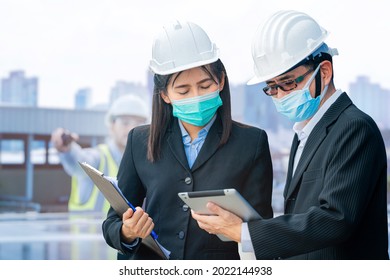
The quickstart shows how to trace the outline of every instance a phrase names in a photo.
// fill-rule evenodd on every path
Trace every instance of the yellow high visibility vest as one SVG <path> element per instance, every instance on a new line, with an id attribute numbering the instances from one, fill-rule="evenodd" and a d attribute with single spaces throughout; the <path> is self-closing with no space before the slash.
<path id="1" fill-rule="evenodd" d="M 68 211 L 89 211 L 93 210 L 102 211 L 106 214 L 110 206 L 107 200 L 105 198 L 102 209 L 95 209 L 96 207 L 97 199 L 100 192 L 98 188 L 94 184 L 91 194 L 86 202 L 84 203 L 81 202 L 79 194 L 79 187 L 77 177 L 73 176 L 72 179 L 71 190 L 70 197 L 68 203 Z M 108 146 L 105 144 L 99 144 L 98 147 L 100 151 L 100 163 L 98 169 L 103 172 L 107 165 L 108 174 L 105 174 L 106 176 L 117 177 L 118 167 L 109 150 Z"/>

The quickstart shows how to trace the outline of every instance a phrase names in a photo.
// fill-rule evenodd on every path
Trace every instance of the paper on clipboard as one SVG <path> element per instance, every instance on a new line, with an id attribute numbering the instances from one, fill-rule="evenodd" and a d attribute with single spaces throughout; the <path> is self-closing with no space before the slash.
<path id="1" fill-rule="evenodd" d="M 117 213 L 120 216 L 130 208 L 136 209 L 129 202 L 118 187 L 117 184 L 116 179 L 105 176 L 104 174 L 95 168 L 86 163 L 82 163 L 78 162 L 82 168 L 95 184 L 103 194 L 108 201 L 112 207 Z M 163 259 L 169 259 L 170 251 L 164 248 L 157 240 L 157 235 L 153 232 L 154 234 L 142 239 L 142 243 L 159 255 Z"/>

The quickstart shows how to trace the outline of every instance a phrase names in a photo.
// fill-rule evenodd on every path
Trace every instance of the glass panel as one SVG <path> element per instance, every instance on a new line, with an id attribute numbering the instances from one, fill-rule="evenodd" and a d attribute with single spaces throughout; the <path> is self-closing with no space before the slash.
<path id="1" fill-rule="evenodd" d="M 3 140 L 5 139 L 1 140 L 0 141 L 0 163 L 3 164 L 23 164 L 25 160 L 24 149 L 24 141 L 19 139 Z"/>
<path id="2" fill-rule="evenodd" d="M 57 151 L 52 143 L 53 142 L 49 142 L 49 148 L 48 163 L 51 164 L 59 164 L 60 162 L 59 156 Z"/>
<path id="3" fill-rule="evenodd" d="M 44 164 L 46 161 L 46 154 L 45 141 L 41 140 L 34 140 L 32 141 L 31 154 L 31 162 L 34 164 Z"/>

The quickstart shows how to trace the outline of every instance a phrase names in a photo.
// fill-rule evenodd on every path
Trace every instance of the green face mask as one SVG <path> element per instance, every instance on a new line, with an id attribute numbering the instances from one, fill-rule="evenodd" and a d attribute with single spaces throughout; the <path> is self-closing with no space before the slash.
<path id="1" fill-rule="evenodd" d="M 207 124 L 212 118 L 215 114 L 217 110 L 222 104 L 222 100 L 219 94 L 219 90 L 205 95 L 193 97 L 175 101 L 172 101 L 173 111 L 173 116 L 178 118 L 184 122 L 197 126 L 203 126 Z"/>

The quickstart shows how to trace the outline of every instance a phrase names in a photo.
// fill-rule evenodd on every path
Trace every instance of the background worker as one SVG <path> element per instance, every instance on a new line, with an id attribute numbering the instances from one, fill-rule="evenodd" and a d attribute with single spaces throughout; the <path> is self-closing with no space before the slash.
<path id="1" fill-rule="evenodd" d="M 109 207 L 109 204 L 92 181 L 81 168 L 78 162 L 86 162 L 110 177 L 116 177 L 118 169 L 127 141 L 127 136 L 130 130 L 135 127 L 146 123 L 149 117 L 148 109 L 145 101 L 133 94 L 128 94 L 120 97 L 114 101 L 108 110 L 105 117 L 105 123 L 109 130 L 109 135 L 105 143 L 89 148 L 82 148 L 77 142 L 78 138 L 77 134 L 69 132 L 63 128 L 56 129 L 52 134 L 51 141 L 59 153 L 60 160 L 65 170 L 72 178 L 72 183 L 70 196 L 68 206 L 69 211 L 97 211 L 106 213 Z"/>
<path id="2" fill-rule="evenodd" d="M 284 214 L 271 219 L 251 221 L 244 223 L 236 216 L 214 205 L 209 204 L 210 210 L 218 216 L 193 215 L 202 229 L 215 234 L 224 234 L 242 244 L 243 251 L 253 251 L 258 259 L 388 259 L 387 184 L 387 163 L 385 147 L 381 134 L 373 119 L 358 109 L 344 91 L 335 88 L 332 55 L 337 54 L 336 50 L 329 48 L 324 42 L 328 34 L 316 21 L 306 14 L 295 11 L 280 11 L 271 16 L 259 30 L 253 42 L 252 53 L 255 65 L 255 76 L 248 84 L 266 83 L 261 92 L 272 98 L 277 110 L 295 123 L 293 128 L 296 133 L 292 144 L 284 193 L 285 205 Z"/>

